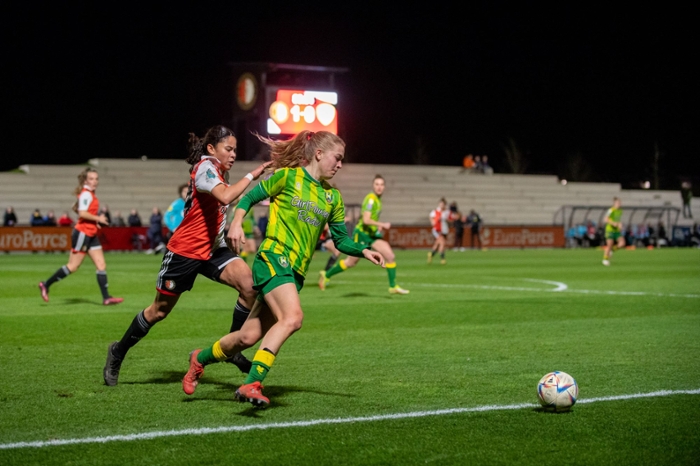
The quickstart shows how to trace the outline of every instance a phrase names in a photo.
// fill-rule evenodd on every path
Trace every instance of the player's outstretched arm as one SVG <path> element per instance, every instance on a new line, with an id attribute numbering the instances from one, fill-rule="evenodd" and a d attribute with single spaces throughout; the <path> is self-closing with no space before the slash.
<path id="1" fill-rule="evenodd" d="M 371 218 L 371 211 L 363 211 L 363 224 L 371 226 L 376 226 L 383 230 L 388 230 L 391 228 L 391 224 L 388 222 L 382 222 L 376 221 Z"/>
<path id="2" fill-rule="evenodd" d="M 226 237 L 226 241 L 230 249 L 238 255 L 241 251 L 245 242 L 245 234 L 242 227 L 242 222 L 248 210 L 237 208 L 234 213 L 234 216 L 232 220 Z"/>
<path id="3" fill-rule="evenodd" d="M 265 162 L 253 170 L 235 184 L 227 186 L 221 184 L 212 189 L 211 194 L 221 203 L 227 205 L 239 198 L 252 181 L 260 177 L 266 168 L 271 165 L 272 162 Z"/>
<path id="4" fill-rule="evenodd" d="M 379 252 L 373 251 L 369 249 L 364 249 L 363 252 L 364 257 L 371 262 L 376 265 L 380 265 L 381 267 L 385 267 L 385 260 L 383 256 Z"/>

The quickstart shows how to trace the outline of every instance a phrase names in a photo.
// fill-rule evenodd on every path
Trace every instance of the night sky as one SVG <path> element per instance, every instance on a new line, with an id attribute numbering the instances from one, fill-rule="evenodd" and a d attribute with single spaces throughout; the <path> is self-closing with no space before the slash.
<path id="1" fill-rule="evenodd" d="M 629 188 L 643 179 L 653 180 L 652 161 L 656 146 L 660 152 L 659 177 L 661 188 L 678 189 L 681 177 L 691 177 L 700 186 L 700 163 L 695 153 L 698 139 L 696 50 L 698 39 L 689 14 L 662 9 L 576 9 L 570 7 L 542 10 L 470 6 L 457 8 L 423 2 L 416 6 L 384 7 L 355 2 L 333 5 L 267 1 L 241 6 L 236 2 L 192 6 L 130 7 L 120 3 L 102 3 L 83 8 L 59 6 L 6 9 L 3 21 L 4 62 L 5 144 L 0 169 L 7 170 L 24 163 L 81 163 L 92 157 L 184 158 L 187 132 L 202 133 L 208 126 L 231 121 L 233 83 L 230 62 L 272 62 L 349 68 L 338 80 L 340 121 L 348 162 L 414 163 L 419 146 L 430 164 L 459 165 L 465 153 L 487 154 L 497 173 L 508 171 L 503 148 L 512 139 L 527 157 L 529 173 L 549 173 L 595 181 L 616 181 Z M 572 175 L 572 159 L 580 163 Z"/>

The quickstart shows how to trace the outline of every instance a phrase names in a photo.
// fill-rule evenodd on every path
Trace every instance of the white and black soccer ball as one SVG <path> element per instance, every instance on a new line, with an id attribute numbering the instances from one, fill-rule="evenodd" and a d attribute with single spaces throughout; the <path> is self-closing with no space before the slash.
<path id="1" fill-rule="evenodd" d="M 569 410 L 575 403 L 578 397 L 578 385 L 574 378 L 565 372 L 555 371 L 546 374 L 540 380 L 537 386 L 537 390 L 538 398 L 542 406 L 547 409 L 559 412 Z"/>

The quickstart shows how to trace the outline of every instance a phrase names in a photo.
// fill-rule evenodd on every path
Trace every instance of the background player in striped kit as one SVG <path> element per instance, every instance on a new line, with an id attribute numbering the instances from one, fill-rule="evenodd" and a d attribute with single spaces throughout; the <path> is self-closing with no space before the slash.
<path id="1" fill-rule="evenodd" d="M 167 317 L 178 301 L 181 294 L 191 289 L 198 274 L 227 285 L 239 291 L 239 295 L 234 311 L 231 331 L 242 327 L 258 294 L 253 288 L 251 269 L 238 256 L 227 247 L 224 235 L 228 205 L 239 197 L 254 179 L 258 178 L 271 162 L 264 163 L 233 185 L 227 184 L 227 175 L 236 158 L 237 141 L 233 132 L 224 126 L 216 126 L 209 129 L 202 140 L 190 132 L 190 152 L 186 162 L 191 164 L 189 185 L 184 217 L 168 243 L 156 284 L 156 296 L 153 303 L 135 317 L 120 341 L 116 341 L 109 345 L 107 358 L 103 373 L 105 383 L 110 386 L 117 385 L 121 365 L 129 349 L 147 335 L 152 326 Z M 232 361 L 244 373 L 250 369 L 250 362 L 240 354 L 232 354 Z"/>
<path id="2" fill-rule="evenodd" d="M 366 258 L 375 264 L 385 266 L 382 255 L 348 239 L 345 223 L 345 208 L 340 192 L 327 183 L 342 166 L 345 149 L 344 141 L 332 133 L 304 131 L 284 142 L 258 137 L 270 146 L 274 167 L 279 169 L 247 194 L 237 205 L 228 236 L 235 251 L 239 251 L 245 242 L 242 221 L 247 211 L 255 204 L 270 197 L 270 212 L 266 235 L 260 246 L 253 265 L 254 286 L 261 294 L 258 302 L 240 331 L 228 334 L 208 348 L 190 353 L 190 367 L 183 380 L 183 390 L 188 394 L 193 394 L 206 365 L 227 359 L 231 355 L 250 347 L 262 338 L 251 369 L 244 383 L 235 393 L 238 401 L 249 401 L 256 407 L 266 407 L 270 401 L 262 393 L 262 384 L 282 345 L 292 334 L 301 328 L 303 315 L 298 293 L 301 289 L 318 240 L 327 222 L 336 247 L 343 253 Z"/>
<path id="3" fill-rule="evenodd" d="M 366 196 L 362 205 L 362 215 L 353 232 L 353 240 L 379 252 L 385 257 L 389 283 L 389 294 L 409 294 L 408 290 L 402 288 L 396 284 L 396 268 L 395 255 L 389 243 L 382 236 L 383 232 L 391 228 L 391 224 L 379 221 L 382 208 L 381 197 L 385 189 L 385 179 L 377 173 L 373 181 L 373 191 Z M 360 260 L 356 257 L 351 256 L 338 262 L 329 270 L 320 271 L 319 286 L 321 290 L 325 290 L 330 278 L 335 275 L 355 266 Z"/>
<path id="4" fill-rule="evenodd" d="M 73 208 L 78 214 L 78 220 L 72 232 L 72 247 L 67 264 L 56 271 L 48 280 L 38 283 L 42 298 L 45 302 L 49 302 L 49 289 L 55 282 L 59 281 L 78 270 L 87 254 L 93 262 L 96 268 L 97 281 L 103 298 L 103 305 L 112 305 L 121 303 L 124 299 L 112 297 L 108 291 L 108 284 L 104 254 L 97 233 L 102 225 L 109 226 L 109 222 L 104 214 L 99 214 L 99 201 L 94 193 L 99 183 L 99 174 L 94 168 L 85 168 L 78 176 L 79 183 L 74 194 L 79 198 Z"/>
<path id="5" fill-rule="evenodd" d="M 445 198 L 441 198 L 437 207 L 429 213 L 429 217 L 432 227 L 432 233 L 436 241 L 428 255 L 427 263 L 432 263 L 432 259 L 435 254 L 439 252 L 441 259 L 440 263 L 444 265 L 446 264 L 445 253 L 446 243 L 446 239 L 449 232 L 448 220 L 451 219 L 449 210 L 446 209 L 447 203 Z"/>

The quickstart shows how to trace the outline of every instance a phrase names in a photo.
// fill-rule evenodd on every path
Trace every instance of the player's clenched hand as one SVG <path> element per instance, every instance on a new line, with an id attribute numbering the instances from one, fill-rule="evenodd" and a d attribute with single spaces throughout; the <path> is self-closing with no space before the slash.
<path id="1" fill-rule="evenodd" d="M 234 253 L 239 254 L 241 251 L 245 242 L 245 235 L 242 228 L 241 224 L 232 223 L 227 234 L 226 238 L 226 242 L 228 246 Z"/>
<path id="2" fill-rule="evenodd" d="M 364 257 L 371 262 L 376 265 L 380 265 L 381 267 L 385 267 L 385 260 L 383 256 L 379 253 L 375 251 L 368 249 L 364 249 L 363 252 Z"/>
<path id="3" fill-rule="evenodd" d="M 254 179 L 256 179 L 260 177 L 266 168 L 268 168 L 272 163 L 272 161 L 268 161 L 255 168 L 255 169 L 250 172 L 252 176 L 253 175 Z"/>

